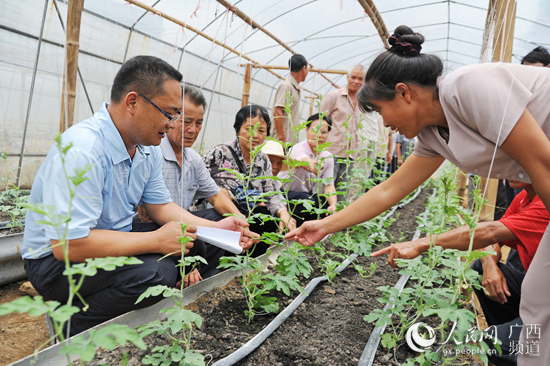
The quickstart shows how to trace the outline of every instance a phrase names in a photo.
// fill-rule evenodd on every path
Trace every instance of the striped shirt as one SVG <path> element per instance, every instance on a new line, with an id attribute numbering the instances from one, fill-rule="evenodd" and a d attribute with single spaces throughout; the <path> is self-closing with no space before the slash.
<path id="1" fill-rule="evenodd" d="M 200 155 L 190 148 L 184 148 L 183 165 L 183 170 L 180 165 L 173 150 L 168 138 L 164 138 L 161 142 L 160 147 L 163 154 L 162 171 L 165 184 L 174 202 L 183 208 L 188 210 L 193 201 L 203 198 L 208 198 L 218 193 L 220 190 L 210 175 Z"/>

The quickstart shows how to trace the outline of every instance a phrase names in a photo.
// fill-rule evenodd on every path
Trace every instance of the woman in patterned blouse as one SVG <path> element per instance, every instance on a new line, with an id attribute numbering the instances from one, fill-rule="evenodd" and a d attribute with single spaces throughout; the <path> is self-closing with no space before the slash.
<path id="1" fill-rule="evenodd" d="M 244 106 L 237 114 L 234 126 L 238 138 L 229 143 L 217 145 L 204 156 L 206 166 L 217 185 L 232 193 L 236 187 L 248 184 L 248 188 L 263 193 L 276 192 L 274 181 L 270 179 L 253 179 L 257 177 L 272 176 L 272 170 L 271 163 L 267 155 L 259 150 L 255 157 L 254 162 L 251 162 L 251 152 L 264 143 L 265 138 L 269 135 L 270 119 L 265 108 L 255 105 Z M 282 194 L 276 193 L 262 197 L 262 201 L 255 204 L 252 210 L 252 214 L 260 213 L 274 216 L 280 219 L 281 226 L 293 230 L 296 226 L 295 220 L 291 218 L 285 206 L 282 202 L 283 198 Z M 278 224 L 274 221 L 267 221 L 262 223 L 259 219 L 255 219 L 256 222 L 250 224 L 250 230 L 260 234 L 264 232 L 274 232 L 278 230 Z M 254 251 L 254 256 L 264 253 L 269 247 L 261 242 Z M 237 171 L 246 176 L 250 175 L 250 180 L 241 180 L 232 171 L 222 169 Z M 243 214 L 248 214 L 245 206 L 237 205 Z M 250 130 L 254 132 L 251 137 Z"/>

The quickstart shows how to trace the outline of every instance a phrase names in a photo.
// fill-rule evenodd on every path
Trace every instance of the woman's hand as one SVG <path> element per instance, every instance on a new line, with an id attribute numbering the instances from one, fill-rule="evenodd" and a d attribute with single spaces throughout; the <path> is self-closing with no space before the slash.
<path id="1" fill-rule="evenodd" d="M 297 229 L 291 231 L 285 235 L 285 239 L 290 240 L 294 240 L 305 246 L 310 246 L 315 244 L 325 237 L 328 233 L 325 229 L 323 224 L 323 220 L 315 220 L 313 221 L 308 221 L 303 224 Z"/>
<path id="2" fill-rule="evenodd" d="M 329 211 L 332 213 L 336 212 L 336 206 L 337 205 L 333 204 L 327 207 L 328 212 Z M 329 215 L 328 213 L 326 214 Z"/>

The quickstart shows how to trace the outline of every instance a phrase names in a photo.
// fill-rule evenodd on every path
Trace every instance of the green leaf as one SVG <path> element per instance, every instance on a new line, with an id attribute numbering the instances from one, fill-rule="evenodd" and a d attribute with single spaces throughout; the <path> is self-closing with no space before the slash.
<path id="1" fill-rule="evenodd" d="M 170 331 L 174 334 L 178 332 L 183 329 L 192 329 L 193 325 L 200 327 L 202 324 L 202 318 L 197 314 L 189 310 L 175 307 L 174 308 L 166 309 L 165 313 L 169 315 L 167 322 L 170 326 Z"/>
<path id="2" fill-rule="evenodd" d="M 11 302 L 0 305 L 0 316 L 1 316 L 16 312 L 21 313 L 29 313 L 30 316 L 37 316 L 53 312 L 61 303 L 54 301 L 49 301 L 45 302 L 41 296 L 37 296 L 33 298 L 29 296 L 25 296 Z"/>
<path id="3" fill-rule="evenodd" d="M 65 342 L 60 352 L 62 354 L 67 354 L 80 355 L 82 361 L 87 362 L 92 360 L 95 355 L 97 347 L 102 347 L 110 350 L 114 349 L 117 345 L 124 345 L 129 342 L 141 349 L 147 349 L 141 337 L 135 330 L 123 325 L 117 324 L 111 324 L 103 328 L 91 330 L 87 339 L 83 335 L 79 335 L 71 339 L 71 343 Z"/>
<path id="4" fill-rule="evenodd" d="M 177 297 L 181 297 L 181 292 L 179 289 L 173 288 L 163 285 L 155 285 L 157 286 L 152 286 L 148 288 L 144 293 L 142 293 L 136 302 L 136 304 L 142 301 L 146 298 L 151 297 L 155 297 L 161 295 L 161 293 L 164 298 L 173 296 Z"/>
<path id="5" fill-rule="evenodd" d="M 204 356 L 192 350 L 188 350 L 190 351 L 185 352 L 183 361 L 179 364 L 182 366 L 205 366 L 204 357 Z"/>
<path id="6" fill-rule="evenodd" d="M 55 321 L 59 323 L 64 323 L 68 321 L 71 317 L 73 315 L 79 312 L 80 311 L 79 307 L 66 305 L 62 305 L 53 311 L 49 312 L 50 317 Z"/>
<path id="7" fill-rule="evenodd" d="M 386 349 L 390 349 L 394 347 L 396 345 L 396 341 L 395 337 L 391 334 L 385 333 L 380 336 L 382 346 L 386 348 Z"/>

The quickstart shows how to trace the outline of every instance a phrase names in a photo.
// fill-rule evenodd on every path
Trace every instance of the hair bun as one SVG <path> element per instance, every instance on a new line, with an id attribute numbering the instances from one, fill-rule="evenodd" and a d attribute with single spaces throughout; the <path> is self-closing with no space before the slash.
<path id="1" fill-rule="evenodd" d="M 425 37 L 419 33 L 415 33 L 411 28 L 403 25 L 396 28 L 393 35 L 388 39 L 388 42 L 391 46 L 390 50 L 403 55 L 407 55 L 411 56 L 419 54 L 422 48 L 421 44 L 424 43 Z"/>

